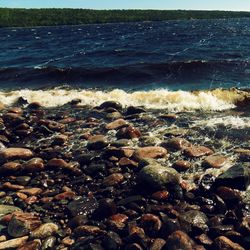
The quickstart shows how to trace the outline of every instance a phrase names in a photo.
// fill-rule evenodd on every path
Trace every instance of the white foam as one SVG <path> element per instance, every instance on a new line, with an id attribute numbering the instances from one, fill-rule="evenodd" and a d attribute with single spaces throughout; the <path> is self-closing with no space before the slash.
<path id="1" fill-rule="evenodd" d="M 20 97 L 26 98 L 28 102 L 38 102 L 47 107 L 60 106 L 74 99 L 80 99 L 83 105 L 89 105 L 93 106 L 100 105 L 102 102 L 111 100 L 120 102 L 124 106 L 128 106 L 132 105 L 137 106 L 143 106 L 147 108 L 165 109 L 171 111 L 207 110 L 205 111 L 214 110 L 223 110 L 233 108 L 235 103 L 236 97 L 231 98 L 219 92 L 215 93 L 211 91 L 199 91 L 195 92 L 179 91 L 169 91 L 165 89 L 148 91 L 138 91 L 130 93 L 120 89 L 116 89 L 108 92 L 91 90 L 68 90 L 64 89 L 42 90 L 33 90 L 23 89 L 25 90 L 6 92 L 0 92 L 0 101 L 6 105 L 10 105 L 16 101 Z"/>

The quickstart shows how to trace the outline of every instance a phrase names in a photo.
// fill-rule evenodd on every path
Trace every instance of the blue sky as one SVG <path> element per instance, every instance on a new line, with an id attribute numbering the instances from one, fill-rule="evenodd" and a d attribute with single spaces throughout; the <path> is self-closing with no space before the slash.
<path id="1" fill-rule="evenodd" d="M 207 1 L 203 0 L 0 0 L 0 7 L 11 7 L 34 8 L 46 8 L 54 7 L 67 8 L 81 8 L 104 9 L 132 9 L 130 8 L 139 9 L 193 9 L 216 10 L 243 10 L 250 11 L 250 0 L 211 0 Z"/>

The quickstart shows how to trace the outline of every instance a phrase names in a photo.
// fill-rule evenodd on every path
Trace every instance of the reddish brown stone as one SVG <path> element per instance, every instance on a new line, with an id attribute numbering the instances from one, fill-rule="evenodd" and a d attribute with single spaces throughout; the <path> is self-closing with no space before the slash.
<path id="1" fill-rule="evenodd" d="M 97 226 L 83 225 L 84 226 L 80 226 L 75 229 L 74 233 L 79 237 L 79 236 L 96 235 L 102 234 L 105 232 L 98 227 Z"/>
<path id="2" fill-rule="evenodd" d="M 33 155 L 32 151 L 28 150 L 30 149 L 20 148 L 7 148 L 0 151 L 0 160 L 7 161 L 7 160 L 16 159 L 27 159 L 32 157 Z"/>
<path id="3" fill-rule="evenodd" d="M 227 187 L 222 186 L 217 189 L 217 194 L 224 200 L 241 200 L 241 195 L 240 191 L 233 189 L 232 189 L 228 187 Z"/>
<path id="4" fill-rule="evenodd" d="M 5 182 L 3 185 L 3 188 L 15 191 L 15 190 L 19 190 L 24 189 L 24 186 L 20 185 L 16 185 L 9 182 Z"/>
<path id="5" fill-rule="evenodd" d="M 209 155 L 213 154 L 213 151 L 210 149 L 206 147 L 202 146 L 193 146 L 186 148 L 184 151 L 185 155 L 186 155 L 192 158 L 200 157 L 202 156 Z"/>
<path id="6" fill-rule="evenodd" d="M 47 165 L 50 167 L 63 168 L 67 168 L 68 164 L 65 160 L 57 158 L 54 158 L 50 160 L 49 161 Z"/>
<path id="7" fill-rule="evenodd" d="M 3 164 L 1 168 L 0 169 L 0 173 L 15 173 L 17 171 L 21 169 L 21 164 L 17 162 L 8 162 L 4 164 Z"/>
<path id="8" fill-rule="evenodd" d="M 189 161 L 180 160 L 176 162 L 175 162 L 172 167 L 176 169 L 178 171 L 184 171 L 188 170 L 191 166 L 191 163 Z"/>
<path id="9" fill-rule="evenodd" d="M 41 243 L 37 241 L 30 241 L 28 242 L 27 242 L 23 245 L 17 248 L 17 250 L 39 250 L 41 245 Z"/>
<path id="10" fill-rule="evenodd" d="M 114 130 L 115 128 L 115 130 L 125 126 L 128 126 L 129 124 L 128 122 L 123 119 L 118 119 L 114 121 L 110 123 L 109 123 L 104 127 L 109 130 Z"/>
<path id="11" fill-rule="evenodd" d="M 161 190 L 163 191 L 158 191 L 152 194 L 152 198 L 156 200 L 163 201 L 163 200 L 167 200 L 169 196 L 169 192 L 165 190 Z"/>
<path id="12" fill-rule="evenodd" d="M 141 137 L 141 132 L 136 128 L 131 126 L 127 126 L 129 127 L 121 128 L 117 133 L 117 135 L 116 133 L 117 138 L 122 139 L 120 138 L 130 139 L 137 138 Z"/>
<path id="13" fill-rule="evenodd" d="M 29 195 L 33 196 L 34 195 L 38 195 L 42 193 L 44 191 L 40 188 L 25 188 L 27 189 L 23 189 L 19 190 L 19 192 Z"/>
<path id="14" fill-rule="evenodd" d="M 63 145 L 67 142 L 68 138 L 68 136 L 61 134 L 62 135 L 58 135 L 54 138 L 53 145 Z"/>
<path id="15" fill-rule="evenodd" d="M 25 243 L 28 239 L 29 238 L 28 236 L 24 236 L 24 237 L 17 238 L 6 241 L 0 243 L 0 248 L 1 250 L 8 249 L 15 249 L 25 244 Z"/>
<path id="16" fill-rule="evenodd" d="M 162 222 L 161 221 L 156 215 L 150 214 L 144 214 L 143 216 L 142 214 L 141 220 L 144 230 L 146 231 L 148 230 L 156 232 L 160 230 L 162 226 Z"/>
<path id="17" fill-rule="evenodd" d="M 149 249 L 150 250 L 159 250 L 163 249 L 163 248 L 166 243 L 166 241 L 164 239 L 160 238 L 155 238 L 153 242 Z"/>
<path id="18" fill-rule="evenodd" d="M 227 162 L 227 158 L 223 156 L 219 155 L 211 155 L 207 157 L 206 157 L 204 161 L 204 164 L 209 167 L 218 168 L 222 167 Z"/>
<path id="19" fill-rule="evenodd" d="M 66 199 L 70 199 L 74 198 L 76 194 L 74 193 L 76 192 L 68 191 L 66 192 L 64 192 L 59 194 L 54 197 L 54 199 L 59 200 Z"/>
<path id="20" fill-rule="evenodd" d="M 26 200 L 25 198 L 25 203 L 29 204 L 30 205 L 37 202 L 38 200 L 39 199 L 35 196 L 32 196 L 28 197 Z"/>
<path id="21" fill-rule="evenodd" d="M 186 148 L 191 146 L 191 143 L 186 140 L 185 139 L 176 137 L 177 138 L 173 138 L 167 141 L 162 143 L 162 146 L 169 148 L 172 148 L 178 150 L 182 150 Z"/>
<path id="22" fill-rule="evenodd" d="M 148 146 L 150 147 L 145 147 L 136 149 L 133 156 L 135 159 L 140 160 L 150 158 L 164 158 L 167 154 L 167 150 L 165 148 L 161 147 L 153 146 Z"/>
<path id="23" fill-rule="evenodd" d="M 233 242 L 226 237 L 225 236 L 221 236 L 217 238 L 216 238 L 214 242 L 214 245 L 218 248 L 216 249 L 223 250 L 244 250 L 246 249 L 242 247 L 238 244 Z"/>
<path id="24" fill-rule="evenodd" d="M 119 166 L 124 167 L 129 167 L 134 168 L 138 167 L 138 163 L 134 161 L 129 159 L 130 158 L 124 157 L 120 159 L 119 162 Z"/>
<path id="25" fill-rule="evenodd" d="M 43 159 L 39 158 L 34 158 L 32 159 L 27 162 L 23 164 L 22 165 L 23 170 L 30 172 L 33 172 L 40 171 L 44 170 L 44 163 Z"/>
<path id="26" fill-rule="evenodd" d="M 122 174 L 118 173 L 115 173 L 108 176 L 109 177 L 104 178 L 103 183 L 103 185 L 108 186 L 112 186 L 116 185 L 120 183 L 124 180 L 124 176 Z"/>
<path id="27" fill-rule="evenodd" d="M 75 240 L 71 238 L 68 236 L 69 237 L 64 237 L 66 238 L 62 239 L 62 244 L 66 246 L 70 246 L 74 244 L 75 242 Z"/>

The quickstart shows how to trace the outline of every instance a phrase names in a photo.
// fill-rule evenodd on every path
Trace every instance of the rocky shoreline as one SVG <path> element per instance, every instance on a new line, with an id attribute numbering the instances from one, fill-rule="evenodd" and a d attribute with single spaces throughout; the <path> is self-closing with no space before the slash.
<path id="1" fill-rule="evenodd" d="M 250 191 L 248 187 L 250 183 L 250 164 L 249 133 L 245 134 L 227 131 L 224 127 L 214 130 L 196 126 L 193 121 L 197 119 L 221 116 L 220 112 L 166 113 L 132 106 L 124 108 L 117 102 L 105 102 L 97 107 L 80 106 L 78 99 L 58 108 L 44 108 L 37 102 L 27 104 L 22 98 L 12 107 L 2 108 L 0 121 L 0 249 L 36 250 L 41 249 L 122 249 L 133 250 L 148 249 L 155 250 L 182 249 L 186 250 L 201 249 L 227 249 L 238 250 L 249 249 L 250 241 Z M 228 111 L 230 115 L 243 115 L 245 111 L 234 110 Z"/>

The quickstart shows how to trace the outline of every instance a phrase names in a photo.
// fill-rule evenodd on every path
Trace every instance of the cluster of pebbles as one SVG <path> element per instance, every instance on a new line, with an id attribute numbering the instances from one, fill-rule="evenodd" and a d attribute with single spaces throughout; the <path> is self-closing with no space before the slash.
<path id="1" fill-rule="evenodd" d="M 216 249 L 241 250 L 250 248 L 250 195 L 248 188 L 250 181 L 249 148 L 238 146 L 227 138 L 218 138 L 213 141 L 205 139 L 205 135 L 190 126 L 193 114 L 167 114 L 132 106 L 125 109 L 117 102 L 108 101 L 97 107 L 82 106 L 75 100 L 64 106 L 50 109 L 43 107 L 38 103 L 25 104 L 24 100 L 19 100 L 14 106 L 2 109 L 0 119 L 0 249 L 36 250 L 55 249 L 120 249 L 135 250 L 146 249 L 157 250 L 164 249 L 175 250 L 179 249 L 188 250 Z M 196 114 L 197 118 L 203 114 Z"/>

